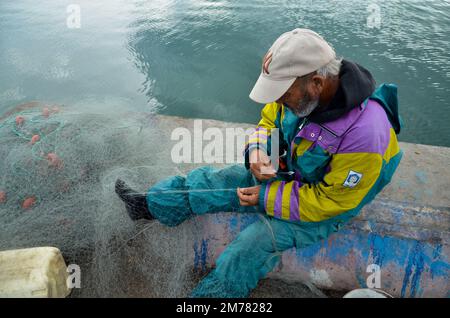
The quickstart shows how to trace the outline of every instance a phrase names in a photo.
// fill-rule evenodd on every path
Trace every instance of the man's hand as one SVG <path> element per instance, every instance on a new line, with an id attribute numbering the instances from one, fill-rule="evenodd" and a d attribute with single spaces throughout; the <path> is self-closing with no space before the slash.
<path id="1" fill-rule="evenodd" d="M 237 194 L 239 198 L 240 204 L 242 206 L 254 206 L 258 205 L 259 199 L 259 197 L 260 185 L 257 186 L 244 188 L 238 188 L 237 190 Z"/>
<path id="2" fill-rule="evenodd" d="M 268 180 L 276 176 L 276 172 L 270 162 L 270 159 L 264 151 L 259 149 L 254 149 L 250 154 L 249 158 L 250 164 L 250 169 L 252 173 L 257 179 L 261 181 Z"/>

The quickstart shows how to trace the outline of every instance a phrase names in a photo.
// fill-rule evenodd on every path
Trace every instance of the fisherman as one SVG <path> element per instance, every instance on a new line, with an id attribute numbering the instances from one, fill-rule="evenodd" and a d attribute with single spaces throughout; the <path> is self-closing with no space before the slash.
<path id="1" fill-rule="evenodd" d="M 222 169 L 203 167 L 192 170 L 186 177 L 176 176 L 163 180 L 151 187 L 144 196 L 131 189 L 121 180 L 116 181 L 116 193 L 123 200 L 131 219 L 156 219 L 167 226 L 175 226 L 195 215 L 220 212 L 259 212 L 263 216 L 244 229 L 217 259 L 216 266 L 197 286 L 192 293 L 192 297 L 246 297 L 280 260 L 281 252 L 291 248 L 303 248 L 325 239 L 358 214 L 363 206 L 370 202 L 389 182 L 399 164 L 402 155 L 396 136 L 400 131 L 396 85 L 383 84 L 376 88 L 375 81 L 368 69 L 348 60 L 337 58 L 334 49 L 320 36 L 311 30 L 297 28 L 280 36 L 269 49 L 263 60 L 261 73 L 250 95 L 251 99 L 264 105 L 261 114 L 262 118 L 245 148 L 245 165 L 232 165 Z M 280 153 L 279 168 L 274 170 L 274 160 L 269 160 L 273 130 L 278 128 Z M 236 192 L 219 190 L 237 188 Z M 201 190 L 218 189 L 209 192 Z"/>

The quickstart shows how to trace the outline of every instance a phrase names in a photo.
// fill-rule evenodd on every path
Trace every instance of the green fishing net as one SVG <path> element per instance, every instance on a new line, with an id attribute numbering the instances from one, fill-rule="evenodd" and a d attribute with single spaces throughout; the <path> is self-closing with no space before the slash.
<path id="1" fill-rule="evenodd" d="M 138 191 L 145 192 L 151 185 L 164 177 L 181 173 L 161 153 L 164 149 L 162 133 L 151 114 L 118 112 L 110 113 L 76 112 L 60 107 L 43 111 L 44 104 L 39 106 L 4 116 L 0 124 L 0 202 L 0 250 L 41 246 L 56 246 L 62 251 L 67 264 L 78 264 L 81 269 L 81 288 L 73 290 L 72 296 L 186 296 L 192 285 L 183 285 L 183 276 L 190 275 L 187 264 L 191 263 L 193 229 L 187 225 L 172 231 L 155 222 L 132 222 L 126 214 L 123 204 L 114 192 L 115 179 L 121 178 Z"/>

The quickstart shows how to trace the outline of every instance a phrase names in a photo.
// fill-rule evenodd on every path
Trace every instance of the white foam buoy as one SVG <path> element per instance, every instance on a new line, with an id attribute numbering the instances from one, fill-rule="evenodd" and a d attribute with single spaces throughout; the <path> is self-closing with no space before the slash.
<path id="1" fill-rule="evenodd" d="M 356 289 L 349 292 L 342 297 L 345 298 L 393 298 L 392 296 L 385 292 L 381 290 L 375 289 L 371 289 L 367 288 L 365 289 Z"/>
<path id="2" fill-rule="evenodd" d="M 0 298 L 8 298 L 12 297 L 25 298 L 37 297 L 38 298 L 60 298 L 65 297 L 71 292 L 67 285 L 67 280 L 68 276 L 66 264 L 59 249 L 52 247 L 37 247 L 32 248 L 2 251 L 0 253 Z"/>

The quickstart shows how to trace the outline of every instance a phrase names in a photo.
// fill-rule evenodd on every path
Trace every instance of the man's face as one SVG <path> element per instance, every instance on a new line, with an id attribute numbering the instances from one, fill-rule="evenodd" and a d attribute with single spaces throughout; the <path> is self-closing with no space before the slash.
<path id="1" fill-rule="evenodd" d="M 310 76 L 302 78 L 297 78 L 288 90 L 281 98 L 276 101 L 278 103 L 282 103 L 286 106 L 295 114 L 299 117 L 303 117 L 307 116 L 319 105 L 319 101 L 320 93 L 316 88 L 315 90 L 314 84 L 311 80 Z"/>

